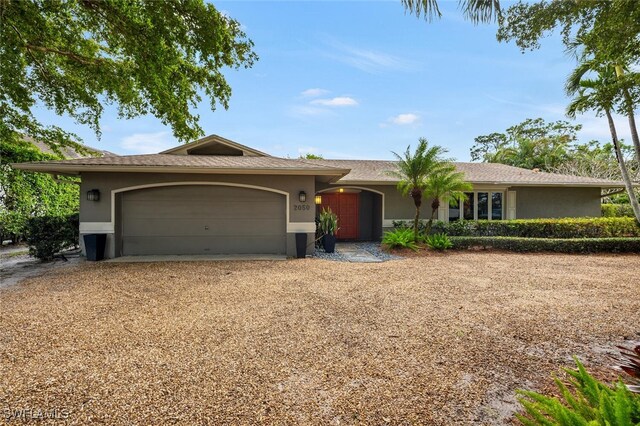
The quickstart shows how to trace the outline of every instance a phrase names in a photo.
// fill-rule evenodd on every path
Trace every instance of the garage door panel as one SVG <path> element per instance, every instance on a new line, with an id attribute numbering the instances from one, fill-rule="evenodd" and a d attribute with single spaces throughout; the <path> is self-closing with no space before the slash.
<path id="1" fill-rule="evenodd" d="M 276 193 L 245 188 L 217 186 L 175 186 L 144 189 L 122 193 L 121 233 L 122 255 L 163 254 L 200 254 L 265 253 L 282 254 L 286 252 L 285 196 Z"/>
<path id="2" fill-rule="evenodd" d="M 124 236 L 147 236 L 151 235 L 162 236 L 229 236 L 246 234 L 243 230 L 255 228 L 255 218 L 244 219 L 240 218 L 236 219 L 231 218 L 210 220 L 205 218 L 199 218 L 188 221 L 178 220 L 175 218 L 161 219 L 151 218 L 128 218 L 127 222 L 123 224 L 123 231 Z M 282 235 L 282 227 L 279 219 L 264 219 L 260 223 L 265 228 L 260 231 L 260 235 L 267 236 L 275 236 Z"/>
<path id="3" fill-rule="evenodd" d="M 167 203 L 148 201 L 141 202 L 137 200 L 131 201 L 127 201 L 127 217 L 134 218 L 148 218 L 150 210 L 154 212 L 154 217 L 169 219 L 176 219 L 183 218 L 186 214 L 191 218 L 242 218 L 253 219 L 256 215 L 256 208 L 260 208 L 261 216 L 267 217 L 271 215 L 280 218 L 282 215 L 283 203 L 275 201 L 262 203 L 250 202 L 226 202 L 223 204 L 211 202 L 197 202 L 187 205 L 178 205 L 176 200 Z"/>

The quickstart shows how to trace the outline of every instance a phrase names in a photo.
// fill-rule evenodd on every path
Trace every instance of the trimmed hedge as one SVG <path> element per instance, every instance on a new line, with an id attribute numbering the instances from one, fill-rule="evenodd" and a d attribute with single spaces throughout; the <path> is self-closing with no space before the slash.
<path id="1" fill-rule="evenodd" d="M 492 248 L 518 252 L 541 252 L 546 251 L 564 253 L 596 253 L 600 252 L 623 253 L 640 253 L 640 238 L 566 238 L 562 239 L 542 238 L 496 237 L 471 237 L 460 236 L 456 237 L 450 237 L 454 249 L 465 249 L 473 247 Z"/>
<path id="2" fill-rule="evenodd" d="M 432 233 L 444 233 L 450 236 L 488 237 L 496 236 L 538 238 L 606 238 L 629 237 L 640 237 L 640 227 L 634 218 L 618 217 L 614 218 L 580 218 L 546 219 L 524 219 L 497 221 L 480 220 L 476 221 L 457 221 L 448 223 L 436 222 L 432 229 Z"/>
<path id="3" fill-rule="evenodd" d="M 602 217 L 635 217 L 632 208 L 630 204 L 601 204 Z"/>
<path id="4" fill-rule="evenodd" d="M 74 214 L 67 216 L 43 216 L 30 218 L 27 222 L 26 229 L 26 240 L 29 246 L 29 253 L 36 258 L 43 260 L 49 260 L 53 259 L 54 255 L 69 247 L 78 245 L 79 235 L 79 219 L 78 214 Z"/>

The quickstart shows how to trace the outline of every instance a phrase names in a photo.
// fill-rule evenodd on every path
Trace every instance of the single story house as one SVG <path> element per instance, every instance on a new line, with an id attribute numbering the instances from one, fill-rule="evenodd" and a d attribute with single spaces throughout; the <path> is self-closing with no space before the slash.
<path id="1" fill-rule="evenodd" d="M 278 254 L 296 255 L 295 233 L 308 233 L 308 251 L 313 249 L 316 213 L 321 207 L 329 206 L 340 216 L 338 238 L 348 240 L 376 240 L 398 220 L 412 220 L 415 211 L 412 200 L 401 195 L 396 188 L 397 180 L 387 173 L 395 168 L 394 161 L 344 160 L 313 160 L 278 158 L 218 136 L 214 135 L 155 154 L 115 156 L 13 164 L 17 169 L 81 177 L 80 233 L 107 233 L 106 256 L 181 254 Z M 467 200 L 459 206 L 440 205 L 438 220 L 502 219 L 600 216 L 600 197 L 602 188 L 620 188 L 621 182 L 539 172 L 499 164 L 477 163 L 455 163 L 458 169 L 474 187 Z M 423 217 L 427 216 L 430 202 L 424 200 Z"/>

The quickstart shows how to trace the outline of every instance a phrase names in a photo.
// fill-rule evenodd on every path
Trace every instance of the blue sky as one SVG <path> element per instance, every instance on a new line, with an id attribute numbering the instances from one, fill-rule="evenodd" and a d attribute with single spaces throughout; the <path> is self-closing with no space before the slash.
<path id="1" fill-rule="evenodd" d="M 339 2 L 260 2 L 228 1 L 214 2 L 215 6 L 242 23 L 260 58 L 253 68 L 224 72 L 233 90 L 229 110 L 210 111 L 206 99 L 198 109 L 205 134 L 217 134 L 274 155 L 296 157 L 309 151 L 330 158 L 389 159 L 392 151 L 399 152 L 422 137 L 449 150 L 450 157 L 467 162 L 474 137 L 505 129 L 528 118 L 564 119 L 564 109 L 568 101 L 563 92 L 563 84 L 574 63 L 564 52 L 558 37 L 546 38 L 541 50 L 522 54 L 514 44 L 497 43 L 495 36 L 496 25 L 474 25 L 462 19 L 456 2 L 440 0 L 443 18 L 430 23 L 405 13 L 399 1 Z M 80 135 L 88 145 L 122 154 L 154 153 L 178 144 L 168 128 L 151 116 L 128 120 L 118 120 L 114 108 L 107 108 L 102 121 L 103 135 L 99 141 L 89 129 L 46 111 L 38 111 L 36 115 L 45 122 L 58 124 Z M 602 118 L 583 116 L 576 120 L 584 125 L 580 140 L 607 139 L 608 129 Z M 621 136 L 627 136 L 624 120 L 618 118 Z"/>

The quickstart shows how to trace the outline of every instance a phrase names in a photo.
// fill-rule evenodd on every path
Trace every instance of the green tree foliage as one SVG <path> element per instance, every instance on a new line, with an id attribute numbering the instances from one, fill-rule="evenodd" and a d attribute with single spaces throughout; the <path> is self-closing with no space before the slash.
<path id="1" fill-rule="evenodd" d="M 34 173 L 13 169 L 9 164 L 14 162 L 37 161 L 59 159 L 59 156 L 43 153 L 34 145 L 23 140 L 13 144 L 0 139 L 0 234 L 20 239 L 24 235 L 25 227 L 29 218 L 35 216 L 63 216 L 76 213 L 79 207 L 79 185 L 70 178 L 67 178 L 70 183 L 56 181 L 51 175 L 40 173 Z"/>
<path id="2" fill-rule="evenodd" d="M 464 173 L 456 172 L 455 166 L 448 162 L 426 178 L 425 182 L 424 193 L 426 197 L 432 199 L 431 210 L 431 214 L 427 224 L 426 235 L 430 233 L 435 215 L 440 205 L 441 201 L 448 205 L 466 199 L 465 192 L 472 191 L 474 186 L 464 180 Z"/>
<path id="3" fill-rule="evenodd" d="M 531 169 L 537 168 L 541 170 L 549 171 L 566 161 L 569 157 L 570 146 L 577 140 L 577 132 L 581 129 L 581 125 L 575 125 L 564 121 L 546 122 L 541 118 L 528 119 L 521 123 L 509 128 L 503 133 L 493 133 L 476 137 L 475 142 L 471 150 L 471 158 L 475 161 L 493 162 Z"/>
<path id="4" fill-rule="evenodd" d="M 575 52 L 580 63 L 578 68 L 586 66 L 586 70 L 593 71 L 598 68 L 611 67 L 615 72 L 615 77 L 608 80 L 607 87 L 613 94 L 610 100 L 611 113 L 618 112 L 628 117 L 637 160 L 640 161 L 640 140 L 635 122 L 634 112 L 640 98 L 640 73 L 631 71 L 640 59 L 640 4 L 635 0 L 613 0 L 611 1 L 574 1 L 526 3 L 520 2 L 510 7 L 499 18 L 500 25 L 497 36 L 499 41 L 514 41 L 523 51 L 540 48 L 540 39 L 555 30 L 560 30 L 565 45 L 569 51 Z"/>
<path id="5" fill-rule="evenodd" d="M 27 1 L 0 0 L 0 135 L 2 141 L 16 143 L 26 134 L 49 144 L 53 149 L 76 144 L 77 137 L 56 126 L 45 126 L 36 120 L 31 111 L 38 103 L 60 115 L 69 115 L 81 124 L 89 126 L 100 136 L 100 119 L 105 104 L 116 104 L 121 118 L 129 118 L 152 113 L 165 124 L 171 126 L 176 137 L 184 141 L 194 139 L 203 133 L 198 123 L 198 115 L 192 111 L 201 100 L 201 94 L 208 96 L 212 110 L 218 103 L 227 109 L 231 90 L 223 74 L 225 68 L 250 67 L 257 58 L 251 41 L 246 38 L 239 23 L 220 12 L 213 5 L 200 0 L 163 1 L 147 0 L 119 1 L 110 0 Z"/>
<path id="6" fill-rule="evenodd" d="M 566 87 L 567 93 L 573 97 L 572 101 L 567 108 L 567 114 L 571 117 L 589 110 L 595 111 L 599 115 L 605 115 L 609 125 L 615 156 L 620 168 L 620 173 L 625 185 L 631 206 L 639 224 L 640 222 L 640 206 L 633 187 L 633 183 L 621 147 L 612 113 L 616 97 L 619 92 L 617 88 L 617 72 L 612 65 L 599 63 L 591 59 L 583 58 L 583 60 L 569 78 Z M 635 128 L 635 121 L 630 119 L 630 125 L 633 121 L 632 128 Z M 588 77 L 590 71 L 593 77 Z M 640 154 L 637 159 L 640 160 Z"/>
<path id="7" fill-rule="evenodd" d="M 500 0 L 459 0 L 458 3 L 465 17 L 474 23 L 489 22 L 493 21 L 500 13 Z M 406 10 L 419 17 L 423 17 L 428 20 L 441 17 L 441 12 L 440 12 L 437 0 L 401 0 Z"/>
<path id="8" fill-rule="evenodd" d="M 420 138 L 417 147 L 412 153 L 410 145 L 402 155 L 392 152 L 397 159 L 397 169 L 391 172 L 390 175 L 396 177 L 399 181 L 397 187 L 400 192 L 405 196 L 410 196 L 413 200 L 416 210 L 413 227 L 414 233 L 414 242 L 418 241 L 419 233 L 420 211 L 422 203 L 423 193 L 426 186 L 426 182 L 428 178 L 449 165 L 451 163 L 441 157 L 446 153 L 445 149 L 439 146 L 435 146 L 429 147 L 428 142 L 425 138 Z"/>
<path id="9" fill-rule="evenodd" d="M 321 155 L 310 153 L 308 153 L 304 155 L 300 155 L 300 159 L 319 160 L 320 160 L 325 158 Z"/>

